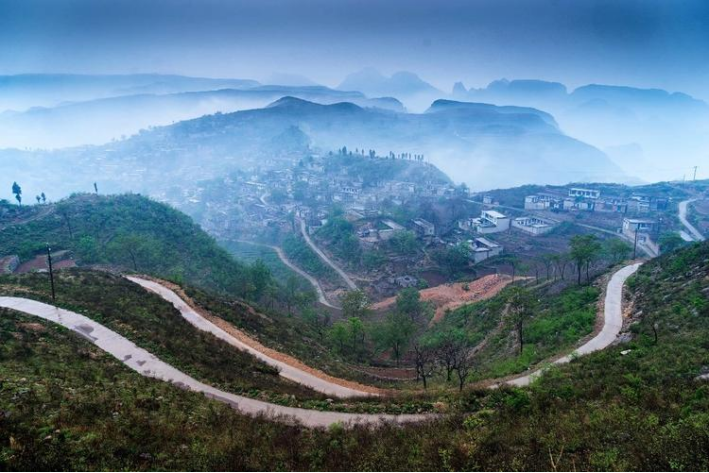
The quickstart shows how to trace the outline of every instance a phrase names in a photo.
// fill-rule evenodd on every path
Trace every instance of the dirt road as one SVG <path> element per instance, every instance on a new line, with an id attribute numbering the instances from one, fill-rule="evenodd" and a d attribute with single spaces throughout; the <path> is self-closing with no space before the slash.
<path id="1" fill-rule="evenodd" d="M 679 208 L 678 216 L 681 222 L 686 229 L 688 234 L 691 236 L 694 241 L 705 241 L 705 238 L 700 231 L 689 222 L 687 218 L 688 204 L 698 199 L 689 199 L 691 200 L 686 200 L 679 203 Z"/>
<path id="2" fill-rule="evenodd" d="M 240 396 L 223 391 L 196 380 L 166 363 L 122 336 L 85 316 L 33 300 L 13 297 L 0 297 L 0 307 L 9 309 L 39 317 L 67 328 L 79 334 L 135 371 L 144 376 L 169 382 L 180 388 L 199 392 L 210 398 L 221 401 L 248 415 L 262 415 L 281 422 L 298 422 L 309 427 L 327 427 L 334 423 L 375 425 L 387 422 L 403 423 L 424 421 L 434 419 L 436 415 L 428 414 L 404 415 L 355 414 L 320 411 L 286 407 Z"/>
<path id="3" fill-rule="evenodd" d="M 290 360 L 284 355 L 266 348 L 243 333 L 236 333 L 231 330 L 225 330 L 226 326 L 220 327 L 196 311 L 185 301 L 172 290 L 154 281 L 128 275 L 127 279 L 155 293 L 172 304 L 189 323 L 199 329 L 210 333 L 240 350 L 247 352 L 265 363 L 278 368 L 281 376 L 285 378 L 308 387 L 319 392 L 329 395 L 344 398 L 368 396 L 377 396 L 377 391 L 364 386 L 359 389 L 353 387 L 354 383 L 343 380 L 337 380 L 304 365 Z"/>
<path id="4" fill-rule="evenodd" d="M 551 364 L 560 364 L 567 363 L 574 358 L 606 348 L 615 341 L 622 328 L 623 323 L 622 302 L 623 289 L 625 281 L 636 272 L 642 263 L 633 263 L 622 268 L 612 275 L 607 287 L 604 308 L 604 322 L 602 330 L 597 335 L 570 354 L 556 360 Z M 525 386 L 542 374 L 546 368 L 542 368 L 531 373 L 504 381 L 504 383 L 517 386 Z"/>
<path id="5" fill-rule="evenodd" d="M 350 290 L 356 290 L 357 287 L 353 280 L 336 264 L 323 252 L 315 245 L 308 234 L 305 221 L 299 219 L 300 229 L 302 234 L 306 242 L 315 253 L 327 264 L 336 271 L 346 284 Z"/>

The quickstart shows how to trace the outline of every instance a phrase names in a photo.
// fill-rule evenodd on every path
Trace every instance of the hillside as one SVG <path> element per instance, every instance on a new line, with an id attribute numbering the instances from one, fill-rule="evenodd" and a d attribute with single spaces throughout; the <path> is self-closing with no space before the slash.
<path id="1" fill-rule="evenodd" d="M 138 195 L 130 194 L 114 196 L 79 194 L 54 204 L 39 206 L 10 207 L 6 214 L 0 214 L 0 255 L 18 255 L 22 261 L 27 261 L 46 252 L 46 243 L 51 246 L 53 252 L 69 250 L 79 265 L 99 265 L 162 276 L 217 291 L 245 297 L 256 297 L 269 281 L 270 276 L 260 280 L 249 266 L 235 260 L 187 216 L 167 206 Z"/>
<path id="2" fill-rule="evenodd" d="M 277 463 L 284 469 L 338 470 L 367 468 L 425 470 L 581 469 L 594 470 L 704 470 L 708 468 L 709 438 L 707 434 L 709 399 L 706 382 L 695 378 L 705 374 L 709 356 L 705 341 L 709 335 L 709 244 L 698 244 L 646 263 L 628 286 L 633 304 L 625 342 L 552 370 L 531 388 L 465 392 L 461 400 L 466 412 L 453 412 L 443 420 L 428 424 L 396 427 L 313 430 L 245 418 L 221 405 L 165 384 L 142 379 L 91 347 L 86 341 L 19 315 L 3 312 L 0 351 L 4 386 L 0 394 L 0 465 L 5 469 L 84 469 L 88 468 L 177 469 L 267 469 Z"/>

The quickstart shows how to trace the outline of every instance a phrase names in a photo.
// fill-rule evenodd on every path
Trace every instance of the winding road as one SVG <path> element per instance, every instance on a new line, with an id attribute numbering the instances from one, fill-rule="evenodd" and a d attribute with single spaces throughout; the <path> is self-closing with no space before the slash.
<path id="1" fill-rule="evenodd" d="M 357 414 L 311 410 L 281 406 L 237 395 L 220 390 L 199 381 L 171 366 L 117 333 L 85 316 L 40 302 L 23 298 L 9 297 L 0 297 L 0 307 L 39 317 L 67 328 L 77 333 L 116 358 L 128 367 L 144 376 L 169 382 L 181 388 L 202 393 L 206 396 L 226 403 L 245 414 L 256 416 L 261 415 L 281 422 L 298 422 L 309 427 L 326 427 L 334 423 L 342 423 L 348 425 L 375 425 L 387 422 L 402 423 L 427 421 L 437 417 L 432 414 L 391 415 L 381 414 Z"/>
<path id="2" fill-rule="evenodd" d="M 158 295 L 171 304 L 180 312 L 181 316 L 198 329 L 207 332 L 237 348 L 248 353 L 267 364 L 278 369 L 281 376 L 297 383 L 308 387 L 316 391 L 329 395 L 343 398 L 367 396 L 374 396 L 375 394 L 350 388 L 321 378 L 266 354 L 260 351 L 217 326 L 197 312 L 172 290 L 156 282 L 133 276 L 126 276 L 129 280 Z"/>
<path id="3" fill-rule="evenodd" d="M 696 228 L 689 222 L 687 218 L 688 204 L 697 200 L 698 199 L 688 199 L 690 200 L 681 201 L 679 204 L 679 211 L 678 216 L 681 222 L 686 229 L 689 236 L 695 241 L 705 241 L 705 238 L 700 231 Z"/>
<path id="4" fill-rule="evenodd" d="M 299 220 L 300 228 L 302 234 L 306 242 L 315 253 L 327 264 L 339 274 L 350 290 L 356 290 L 357 287 L 353 280 L 337 265 L 323 252 L 315 245 L 308 234 L 305 222 L 304 220 Z"/>
<path id="5" fill-rule="evenodd" d="M 261 415 L 282 422 L 298 422 L 309 427 L 326 427 L 334 423 L 342 423 L 348 425 L 375 425 L 387 422 L 399 423 L 420 422 L 437 418 L 436 414 L 391 415 L 383 414 L 355 414 L 312 410 L 282 406 L 237 395 L 220 390 L 199 381 L 171 366 L 117 333 L 83 315 L 30 299 L 0 296 L 0 307 L 36 316 L 63 326 L 79 334 L 141 375 L 169 382 L 181 388 L 202 393 L 207 397 L 221 401 L 248 415 Z M 371 393 L 343 386 L 286 363 L 259 351 L 218 327 L 195 311 L 173 291 L 158 283 L 129 275 L 129 280 L 157 294 L 172 304 L 186 320 L 199 329 L 211 333 L 218 338 L 272 366 L 277 367 L 283 377 L 321 392 L 342 397 L 371 396 Z M 604 349 L 615 341 L 623 325 L 622 299 L 624 282 L 635 273 L 642 263 L 634 263 L 622 268 L 612 275 L 606 290 L 603 328 L 597 335 L 570 354 L 556 360 L 552 364 L 567 363 L 577 357 Z M 545 367 L 531 373 L 506 380 L 491 386 L 498 387 L 503 384 L 525 387 L 549 368 Z"/>
<path id="6" fill-rule="evenodd" d="M 604 309 L 604 324 L 601 331 L 594 337 L 568 355 L 553 361 L 552 365 L 565 364 L 578 357 L 606 348 L 615 341 L 623 326 L 622 300 L 624 283 L 630 276 L 636 272 L 642 263 L 633 263 L 618 270 L 611 278 L 606 289 Z M 503 381 L 502 383 L 517 386 L 527 386 L 548 368 L 544 367 L 529 374 Z M 500 386 L 497 384 L 492 387 Z"/>
<path id="7" fill-rule="evenodd" d="M 327 299 L 324 291 L 318 280 L 297 266 L 288 259 L 281 247 L 265 244 L 242 240 L 236 240 L 240 242 L 253 245 L 266 247 L 274 250 L 281 261 L 287 266 L 295 272 L 306 279 L 313 287 L 316 292 L 319 303 L 333 309 L 340 310 L 341 308 L 330 303 Z"/>

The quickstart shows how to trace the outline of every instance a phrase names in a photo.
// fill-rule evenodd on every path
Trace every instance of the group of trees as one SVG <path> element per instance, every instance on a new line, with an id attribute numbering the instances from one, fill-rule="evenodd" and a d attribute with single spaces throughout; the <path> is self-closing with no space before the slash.
<path id="1" fill-rule="evenodd" d="M 349 156 L 357 155 L 360 156 L 365 156 L 373 159 L 376 158 L 385 159 L 378 155 L 375 150 L 371 149 L 368 150 L 356 148 L 355 151 L 348 150 L 346 146 L 344 146 L 336 151 L 338 155 Z M 390 150 L 386 158 L 392 159 L 409 160 L 423 162 L 424 160 L 424 155 L 420 154 L 404 153 L 396 154 Z"/>
<path id="2" fill-rule="evenodd" d="M 388 352 L 397 366 L 408 351 L 417 335 L 421 334 L 427 325 L 432 313 L 430 305 L 421 300 L 419 291 L 414 288 L 406 288 L 398 293 L 394 307 L 379 321 L 370 320 L 372 311 L 366 294 L 360 290 L 349 291 L 342 298 L 342 309 L 343 319 L 333 324 L 329 332 L 331 343 L 342 355 L 360 360 L 367 354 L 372 355 L 376 352 Z"/>
<path id="3" fill-rule="evenodd" d="M 569 271 L 575 268 L 577 284 L 581 285 L 585 274 L 586 283 L 590 282 L 592 269 L 600 263 L 604 262 L 609 265 L 616 265 L 631 256 L 633 250 L 630 244 L 619 238 L 611 238 L 604 241 L 591 234 L 576 235 L 571 238 L 568 252 L 542 254 L 527 264 L 514 257 L 506 258 L 513 267 L 513 272 L 527 272 L 532 268 L 538 282 L 543 276 L 547 279 L 565 280 Z"/>

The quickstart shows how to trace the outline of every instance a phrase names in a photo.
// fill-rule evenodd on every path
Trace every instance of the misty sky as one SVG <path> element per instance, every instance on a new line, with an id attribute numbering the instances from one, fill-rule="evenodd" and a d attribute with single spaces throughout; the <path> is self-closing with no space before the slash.
<path id="1" fill-rule="evenodd" d="M 446 91 L 454 81 L 463 80 L 467 86 L 482 86 L 497 78 L 537 78 L 562 81 L 572 86 L 593 82 L 683 90 L 708 100 L 709 1 L 607 0 L 477 0 L 467 1 L 379 0 L 149 0 L 0 0 L 0 74 L 35 72 L 119 73 L 154 72 L 203 76 L 266 79 L 273 72 L 300 73 L 327 85 L 337 85 L 347 73 L 372 65 L 386 73 L 409 69 Z"/>

